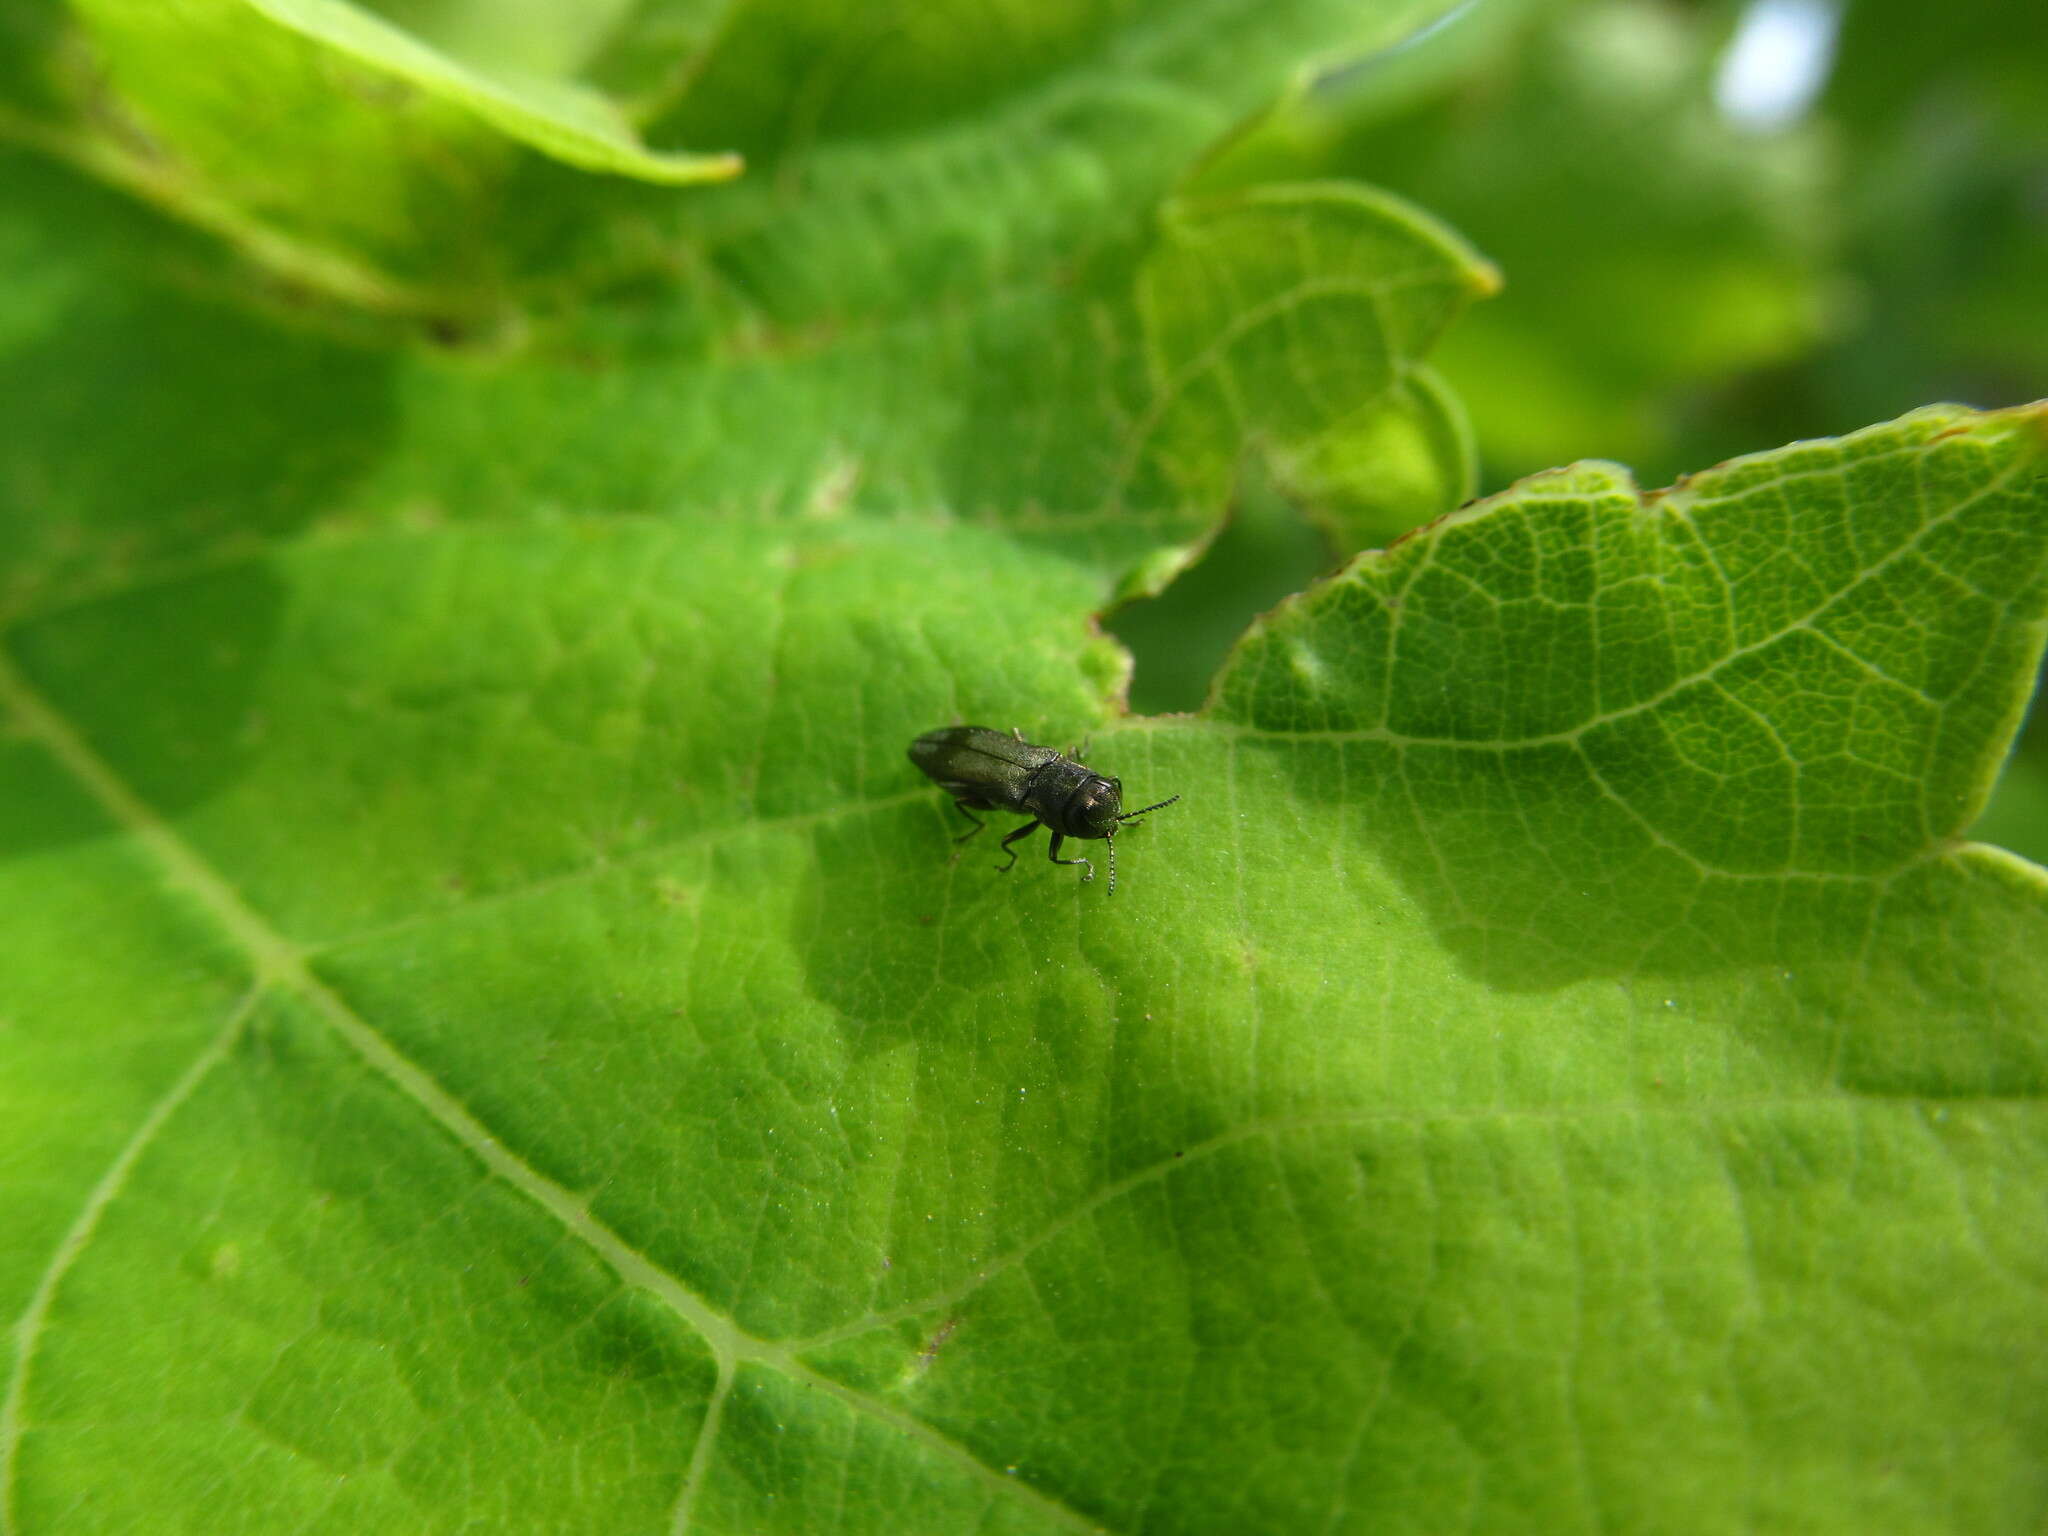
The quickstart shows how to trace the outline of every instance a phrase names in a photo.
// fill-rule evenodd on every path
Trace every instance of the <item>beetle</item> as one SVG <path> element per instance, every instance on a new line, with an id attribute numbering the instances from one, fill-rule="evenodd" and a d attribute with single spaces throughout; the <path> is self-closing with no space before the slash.
<path id="1" fill-rule="evenodd" d="M 1050 831 L 1049 862 L 1084 866 L 1083 883 L 1094 879 L 1093 863 L 1086 858 L 1063 859 L 1059 856 L 1065 838 L 1106 840 L 1109 845 L 1109 892 L 1115 891 L 1114 837 L 1119 827 L 1178 801 L 1179 794 L 1137 811 L 1123 812 L 1121 780 L 1097 773 L 1080 761 L 1085 748 L 1067 754 L 1027 742 L 1020 732 L 960 724 L 928 732 L 915 739 L 907 751 L 912 762 L 954 798 L 955 807 L 975 825 L 953 841 L 966 842 L 986 827 L 974 810 L 1017 811 L 1035 818 L 1001 839 L 1010 861 L 996 868 L 1007 874 L 1019 857 L 1013 845 L 1043 825 Z"/>

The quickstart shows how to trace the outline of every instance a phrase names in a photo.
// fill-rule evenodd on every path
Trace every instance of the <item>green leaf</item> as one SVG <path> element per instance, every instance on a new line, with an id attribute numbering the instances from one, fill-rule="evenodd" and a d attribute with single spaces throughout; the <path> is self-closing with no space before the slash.
<path id="1" fill-rule="evenodd" d="M 0 135 L 53 154 L 229 241 L 296 297 L 312 292 L 364 310 L 431 320 L 437 334 L 517 335 L 529 311 L 575 307 L 597 290 L 673 277 L 706 257 L 771 311 L 794 279 L 806 308 L 869 308 L 894 288 L 925 304 L 938 295 L 928 263 L 984 292 L 993 262 L 1074 262 L 1109 232 L 1126 239 L 1202 148 L 1268 99 L 1311 53 L 1342 60 L 1385 45 L 1444 9 L 1444 0 L 1386 0 L 1365 11 L 1339 0 L 1291 0 L 1250 11 L 1221 7 L 1042 8 L 1008 21 L 998 47 L 982 4 L 925 5 L 914 29 L 819 4 L 755 6 L 717 17 L 691 0 L 585 6 L 356 5 L 344 0 L 198 0 L 169 9 L 143 0 L 72 0 L 86 38 L 49 42 L 39 14 L 27 40 L 51 55 L 25 74 L 65 81 L 69 122 L 0 110 Z M 677 195 L 676 185 L 734 177 L 743 160 L 758 172 L 728 196 Z M 612 173 L 597 181 L 518 154 L 522 145 L 577 171 Z M 649 148 L 647 142 L 729 146 L 714 154 Z M 792 207 L 793 185 L 815 190 Z"/>
<path id="2" fill-rule="evenodd" d="M 343 0 L 241 0 L 248 9 L 303 38 L 465 109 L 510 137 L 574 166 L 657 182 L 679 184 L 723 179 L 739 173 L 739 161 L 731 155 L 655 153 L 642 146 L 621 113 L 600 93 L 542 69 L 572 66 L 576 58 L 527 57 L 528 49 L 509 49 L 498 73 L 488 72 L 433 48 L 370 11 Z M 464 32 L 484 44 L 502 43 L 502 27 L 490 24 Z"/>
<path id="3" fill-rule="evenodd" d="M 200 0 L 168 8 L 142 0 L 72 0 L 83 35 L 68 52 L 52 47 L 48 72 L 67 80 L 73 122 L 6 122 L 21 137 L 232 241 L 288 284 L 379 310 L 488 313 L 504 280 L 494 237 L 517 144 L 583 169 L 671 185 L 729 178 L 741 167 L 731 154 L 665 153 L 646 148 L 614 101 L 572 76 L 573 59 L 556 50 L 551 71 L 541 68 L 544 50 L 504 48 L 462 58 L 347 0 Z"/>
<path id="4" fill-rule="evenodd" d="M 2044 412 L 1989 416 L 1939 406 L 1855 436 L 1743 459 L 1646 499 L 1618 466 L 1591 464 L 1528 479 L 1513 493 L 1450 515 L 1421 537 L 1286 606 L 1248 635 L 1219 685 L 1211 715 L 1308 754 L 1322 797 L 1357 802 L 1359 781 L 1377 787 L 1359 813 L 1393 832 L 1413 892 L 1475 965 L 1505 985 L 1553 984 L 1603 972 L 1721 970 L 1754 949 L 1790 962 L 1811 943 L 1832 952 L 1879 920 L 1892 888 L 1935 878 L 1980 808 L 2024 708 L 2040 643 L 2043 556 L 2037 547 Z M 1301 737 L 1328 744 L 1320 764 Z"/>
<path id="5" fill-rule="evenodd" d="M 1188 1529 L 1585 1519 L 1651 1522 L 1676 1489 L 1710 1524 L 1838 1509 L 1841 1529 L 2019 1516 L 2038 1444 L 1996 1409 L 2038 1321 L 2039 1225 L 2019 1219 L 2040 1160 L 2042 878 L 2028 866 L 1954 842 L 2016 710 L 2041 633 L 2042 419 L 1946 412 L 1719 470 L 1652 504 L 1596 465 L 1479 506 L 1303 597 L 1245 643 L 1204 720 L 1122 726 L 1096 743 L 1137 789 L 1189 796 L 1127 842 L 1117 905 L 1040 866 L 999 882 L 977 857 L 946 867 L 947 819 L 898 756 L 909 732 L 948 713 L 1076 717 L 1094 692 L 1068 634 L 1090 580 L 997 534 L 883 523 L 627 522 L 404 530 L 322 541 L 50 617 L 16 634 L 14 811 L 34 808 L 13 906 L 37 914 L 11 974 L 23 1082 L 92 1087 L 17 1101 L 45 1174 L 13 1229 L 71 1230 L 28 1313 L 33 1359 L 10 1414 L 18 1518 L 36 1530 L 91 1486 L 101 1521 L 195 1526 L 244 1507 L 280 1524 L 456 1517 L 554 1530 L 595 1506 L 614 1528 L 665 1519 L 680 1491 L 709 1529 L 901 1529 L 907 1498 L 934 1527 Z M 241 696 L 236 737 L 196 730 L 180 690 Z M 107 1484 L 109 1458 L 165 1472 Z M 252 654 L 250 615 L 282 618 Z"/>
<path id="6" fill-rule="evenodd" d="M 1002 161 L 911 134 L 894 161 L 918 196 L 856 212 L 892 161 L 849 140 L 786 169 L 849 172 L 777 225 L 767 193 L 735 187 L 665 285 L 592 289 L 580 248 L 558 273 L 586 302 L 490 355 L 351 342 L 225 301 L 213 253 L 45 164 L 6 162 L 0 302 L 0 1043 L 0 1527 L 37 1531 L 1150 1531 L 1707 1528 L 2032 1530 L 2043 1507 L 2044 876 L 2035 865 L 1962 840 L 2019 717 L 2048 618 L 2048 412 L 1933 409 L 1860 435 L 1747 458 L 1647 497 L 1616 467 L 1585 464 L 1450 515 L 1289 601 L 1240 642 L 1199 717 L 1132 719 L 1117 708 L 1129 661 L 1090 618 L 1189 561 L 1236 497 L 1288 492 L 1334 520 L 1365 504 L 1375 445 L 1417 420 L 1430 346 L 1487 278 L 1465 246 L 1404 204 L 1331 186 L 1152 199 L 1089 224 L 1086 165 L 1162 192 L 1169 132 L 1133 148 L 1123 126 L 1222 117 L 1238 90 L 1188 91 L 1172 112 L 1070 124 L 1050 209 L 1012 188 L 969 217 L 949 176 Z M 960 717 L 1079 740 L 1139 798 L 1185 797 L 1120 838 L 1118 895 L 1033 857 L 1008 876 L 902 755 L 913 733 Z M 1457 483 L 1457 435 L 1417 430 L 1414 484 Z M 622 239 L 633 203 L 561 199 Z"/>
<path id="7" fill-rule="evenodd" d="M 618 5 L 467 13 L 457 8 L 415 8 L 416 32 L 353 0 L 195 0 L 172 9 L 124 0 L 70 0 L 113 83 L 150 128 L 231 183 L 301 171 L 314 148 L 352 146 L 367 159 L 420 157 L 423 135 L 456 119 L 435 113 L 435 104 L 458 109 L 517 141 L 584 169 L 677 184 L 727 178 L 740 168 L 731 156 L 650 152 L 609 99 L 572 76 L 619 24 Z M 415 91 L 423 111 L 408 123 Z M 385 163 L 374 169 L 388 178 L 398 168 Z"/>
<path id="8" fill-rule="evenodd" d="M 1470 495 L 1473 457 L 1459 408 L 1433 376 L 1415 365 L 1465 304 L 1498 288 L 1498 276 L 1473 252 L 1450 244 L 1438 226 L 1384 194 L 1319 187 L 1261 190 L 1188 205 L 1174 212 L 1142 276 L 1141 296 L 1163 408 L 1141 427 L 1185 493 L 1208 505 L 1225 500 L 1237 475 L 1242 442 L 1255 443 L 1270 456 L 1283 486 L 1314 505 L 1346 552 L 1397 533 Z M 1331 334 L 1345 337 L 1342 347 L 1317 344 Z"/>

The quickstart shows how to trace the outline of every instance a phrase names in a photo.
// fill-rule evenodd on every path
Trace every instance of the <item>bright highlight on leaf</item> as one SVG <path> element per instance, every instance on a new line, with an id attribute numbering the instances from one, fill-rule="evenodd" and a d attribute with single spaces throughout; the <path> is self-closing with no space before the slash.
<path id="1" fill-rule="evenodd" d="M 507 135 L 572 165 L 659 183 L 682 184 L 723 180 L 740 173 L 740 158 L 730 154 L 667 154 L 648 151 L 615 106 L 591 88 L 566 80 L 524 75 L 498 76 L 467 67 L 348 0 L 242 0 L 250 9 L 356 61 L 472 111 Z"/>

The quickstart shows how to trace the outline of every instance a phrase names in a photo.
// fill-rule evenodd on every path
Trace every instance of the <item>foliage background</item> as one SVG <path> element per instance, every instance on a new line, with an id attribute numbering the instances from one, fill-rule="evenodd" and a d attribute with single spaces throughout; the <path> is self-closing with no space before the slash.
<path id="1" fill-rule="evenodd" d="M 2038 1530 L 2048 1505 L 2045 1318 L 2048 732 L 2008 755 L 2043 647 L 2048 357 L 2048 22 L 2001 7 L 1852 3 L 1818 102 L 1770 129 L 1731 119 L 1715 83 L 1742 12 L 1641 3 L 950 5 L 11 0 L 0 26 L 0 1172 L 0 1531 Z M 1143 798 L 1186 797 L 1124 840 L 1117 897 L 1031 860 L 1000 882 L 901 756 L 912 733 L 956 717 L 1081 738 Z"/>

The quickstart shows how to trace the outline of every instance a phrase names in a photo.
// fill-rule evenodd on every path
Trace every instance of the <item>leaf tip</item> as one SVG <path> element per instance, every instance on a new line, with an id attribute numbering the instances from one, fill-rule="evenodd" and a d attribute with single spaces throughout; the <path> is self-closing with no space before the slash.
<path id="1" fill-rule="evenodd" d="M 652 164 L 660 168 L 653 178 L 670 185 L 711 184 L 726 182 L 738 178 L 745 170 L 744 156 L 736 152 L 716 152 L 712 153 L 678 153 L 652 156 Z"/>

